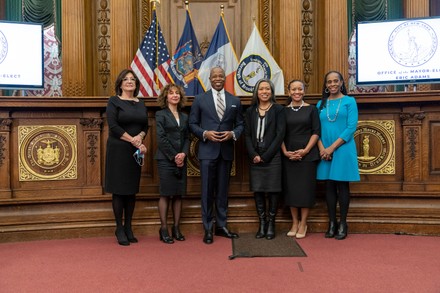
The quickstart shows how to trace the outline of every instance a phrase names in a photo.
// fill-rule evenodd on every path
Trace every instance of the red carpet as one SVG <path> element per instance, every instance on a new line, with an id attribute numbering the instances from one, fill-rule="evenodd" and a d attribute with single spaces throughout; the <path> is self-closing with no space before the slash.
<path id="1" fill-rule="evenodd" d="M 352 234 L 344 241 L 326 239 L 320 234 L 310 234 L 304 239 L 298 240 L 308 257 L 250 258 L 227 259 L 231 252 L 231 241 L 225 238 L 215 237 L 213 245 L 202 244 L 201 235 L 187 235 L 187 241 L 167 245 L 160 242 L 157 237 L 139 237 L 140 242 L 127 247 L 118 246 L 114 237 L 100 238 L 25 242 L 0 244 L 0 292 L 203 292 L 407 292 L 440 292 L 440 237 L 430 237 L 386 235 L 370 235 Z"/>

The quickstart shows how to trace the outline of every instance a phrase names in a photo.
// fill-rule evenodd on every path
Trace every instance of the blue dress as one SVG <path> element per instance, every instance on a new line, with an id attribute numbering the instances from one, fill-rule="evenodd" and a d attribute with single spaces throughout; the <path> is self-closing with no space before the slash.
<path id="1" fill-rule="evenodd" d="M 354 139 L 354 134 L 356 130 L 358 119 L 358 111 L 356 102 L 354 98 L 349 96 L 344 96 L 340 98 L 332 100 L 328 100 L 328 107 L 326 106 L 320 111 L 319 115 L 321 123 L 321 140 L 325 148 L 329 147 L 335 141 L 339 138 L 343 139 L 345 143 L 338 147 L 334 152 L 330 161 L 321 160 L 318 165 L 317 174 L 317 180 L 324 180 L 347 181 L 360 181 L 358 165 L 356 145 Z M 321 100 L 317 105 L 318 110 L 320 108 Z"/>

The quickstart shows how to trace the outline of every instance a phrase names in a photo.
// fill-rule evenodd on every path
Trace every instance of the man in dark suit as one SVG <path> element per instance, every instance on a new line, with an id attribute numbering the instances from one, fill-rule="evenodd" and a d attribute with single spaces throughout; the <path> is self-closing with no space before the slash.
<path id="1" fill-rule="evenodd" d="M 228 195 L 230 172 L 234 155 L 234 141 L 238 139 L 244 129 L 243 120 L 243 116 L 240 99 L 223 90 L 226 78 L 224 69 L 217 67 L 213 67 L 210 73 L 210 81 L 212 89 L 202 94 L 195 97 L 191 110 L 189 120 L 190 129 L 200 141 L 198 151 L 198 158 L 200 162 L 201 182 L 202 187 L 201 194 L 201 201 L 202 219 L 205 231 L 203 241 L 207 244 L 213 243 L 213 223 L 214 219 L 213 206 L 215 201 L 216 212 L 215 219 L 216 224 L 215 235 L 231 238 L 238 238 L 238 234 L 230 232 L 227 228 Z"/>

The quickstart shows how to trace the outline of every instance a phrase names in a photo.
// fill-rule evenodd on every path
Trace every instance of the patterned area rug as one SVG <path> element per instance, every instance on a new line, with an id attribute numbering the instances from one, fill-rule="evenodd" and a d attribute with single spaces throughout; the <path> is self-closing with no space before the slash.
<path id="1" fill-rule="evenodd" d="M 232 240 L 232 254 L 228 259 L 234 259 L 238 257 L 306 257 L 306 254 L 293 237 L 288 237 L 284 234 L 278 235 L 272 240 L 262 239 L 256 239 L 253 233 L 247 234 L 240 234 L 240 238 Z"/>

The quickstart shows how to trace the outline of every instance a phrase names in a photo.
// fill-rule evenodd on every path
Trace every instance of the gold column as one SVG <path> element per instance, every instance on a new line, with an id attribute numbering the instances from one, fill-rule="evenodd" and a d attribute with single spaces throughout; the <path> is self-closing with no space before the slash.
<path id="1" fill-rule="evenodd" d="M 86 58 L 85 39 L 86 35 L 85 26 L 85 0 L 70 0 L 62 2 L 62 33 L 63 37 L 62 52 L 63 71 L 62 78 L 62 88 L 64 96 L 82 96 L 86 95 Z"/>
<path id="2" fill-rule="evenodd" d="M 283 71 L 286 85 L 291 79 L 304 79 L 302 68 L 302 28 L 301 21 L 302 1 L 280 0 L 279 6 L 280 14 L 280 53 L 281 51 L 279 63 Z"/>
<path id="3" fill-rule="evenodd" d="M 318 48 L 324 51 L 324 73 L 330 70 L 339 70 L 346 79 L 348 72 L 348 39 L 347 4 L 347 0 L 333 0 L 329 1 L 325 1 L 324 31 L 323 32 L 325 41 L 322 48 Z"/>
<path id="4" fill-rule="evenodd" d="M 429 0 L 405 0 L 404 4 L 405 8 L 405 16 L 406 18 L 427 17 L 429 16 Z"/>
<path id="5" fill-rule="evenodd" d="M 110 3 L 110 29 L 111 33 L 110 44 L 110 87 L 112 90 L 112 86 L 116 78 L 120 71 L 126 68 L 129 68 L 141 40 L 136 39 L 137 34 L 136 17 L 135 10 L 136 12 L 136 0 L 112 0 Z"/>

